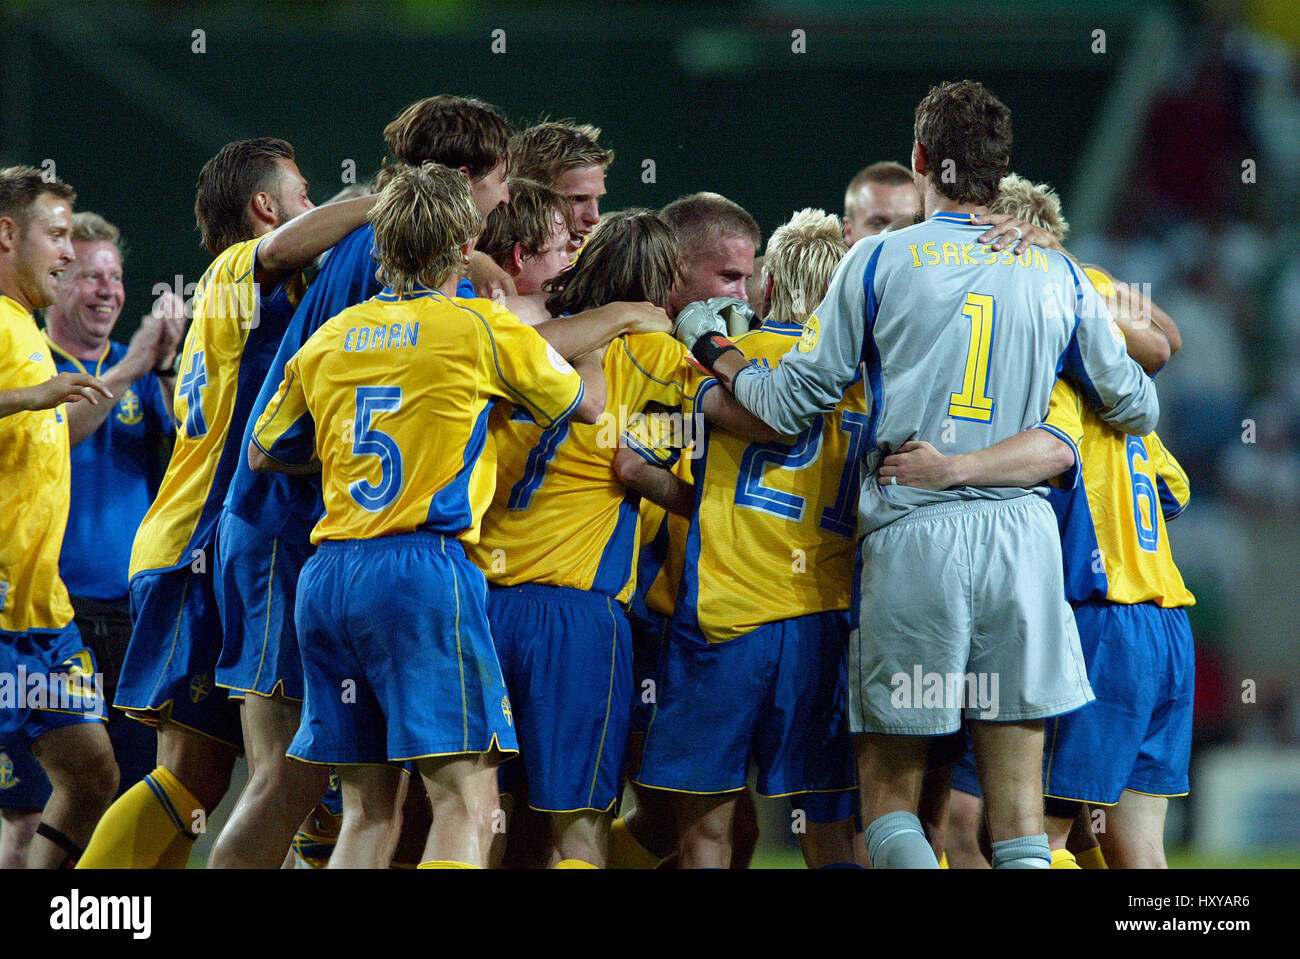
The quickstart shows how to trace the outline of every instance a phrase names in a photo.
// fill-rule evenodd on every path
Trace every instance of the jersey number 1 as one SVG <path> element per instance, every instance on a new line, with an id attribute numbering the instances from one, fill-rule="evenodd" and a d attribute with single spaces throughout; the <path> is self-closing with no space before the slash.
<path id="1" fill-rule="evenodd" d="M 995 403 L 988 393 L 989 364 L 995 324 L 995 301 L 991 295 L 968 293 L 961 312 L 971 320 L 970 338 L 961 391 L 950 394 L 949 417 L 990 423 Z"/>

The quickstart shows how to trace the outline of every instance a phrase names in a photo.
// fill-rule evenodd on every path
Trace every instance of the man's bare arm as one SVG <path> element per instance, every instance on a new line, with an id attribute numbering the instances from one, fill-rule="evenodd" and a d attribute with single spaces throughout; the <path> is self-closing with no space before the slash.
<path id="1" fill-rule="evenodd" d="M 317 257 L 364 223 L 377 198 L 376 194 L 316 207 L 280 226 L 269 234 L 258 244 L 255 268 L 255 279 L 265 292 L 270 292 L 286 278 L 306 267 Z"/>
<path id="2" fill-rule="evenodd" d="M 928 442 L 910 441 L 882 461 L 878 483 L 889 486 L 895 476 L 898 484 L 936 491 L 961 486 L 985 487 L 1038 485 L 1070 469 L 1075 463 L 1075 452 L 1066 442 L 1047 430 L 1035 428 L 1021 432 L 990 447 L 972 453 L 944 455 Z"/>
<path id="3" fill-rule="evenodd" d="M 654 465 L 632 449 L 622 448 L 616 452 L 614 464 L 615 473 L 624 485 L 667 510 L 680 516 L 689 517 L 693 512 L 695 490 L 694 486 L 681 480 L 671 469 Z"/>

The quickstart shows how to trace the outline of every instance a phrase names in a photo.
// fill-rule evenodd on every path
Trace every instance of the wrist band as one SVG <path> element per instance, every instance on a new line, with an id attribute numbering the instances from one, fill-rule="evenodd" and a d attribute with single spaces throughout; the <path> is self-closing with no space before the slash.
<path id="1" fill-rule="evenodd" d="M 708 333 L 697 339 L 691 350 L 693 356 L 705 367 L 713 369 L 716 362 L 723 354 L 729 351 L 741 352 L 729 339 L 720 333 Z"/>

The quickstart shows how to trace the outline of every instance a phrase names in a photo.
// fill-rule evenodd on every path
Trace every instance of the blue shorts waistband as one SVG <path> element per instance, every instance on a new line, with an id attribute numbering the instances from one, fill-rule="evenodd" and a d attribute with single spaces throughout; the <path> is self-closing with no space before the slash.
<path id="1" fill-rule="evenodd" d="M 341 540 L 323 540 L 317 547 L 319 552 L 373 551 L 394 550 L 416 548 L 430 548 L 454 552 L 464 555 L 464 549 L 459 539 L 424 530 L 409 532 L 365 539 Z"/>
<path id="2" fill-rule="evenodd" d="M 489 583 L 490 593 L 505 595 L 527 596 L 552 602 L 571 602 L 597 606 L 603 609 L 611 607 L 622 609 L 622 605 L 612 597 L 602 593 L 570 587 L 536 583 L 525 583 L 508 586 L 497 586 Z"/>

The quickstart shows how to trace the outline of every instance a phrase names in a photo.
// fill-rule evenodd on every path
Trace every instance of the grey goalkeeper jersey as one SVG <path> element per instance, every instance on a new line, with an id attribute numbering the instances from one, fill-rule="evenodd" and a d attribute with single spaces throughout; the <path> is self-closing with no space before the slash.
<path id="1" fill-rule="evenodd" d="M 752 365 L 735 378 L 735 395 L 751 412 L 781 432 L 795 435 L 838 404 L 861 364 L 867 380 L 868 416 L 857 534 L 863 536 L 925 505 L 964 499 L 1004 499 L 1047 491 L 1045 487 L 963 487 L 936 492 L 903 486 L 880 487 L 876 479 L 882 459 L 909 440 L 922 440 L 948 455 L 978 451 L 1043 422 L 1058 372 L 1075 382 L 1105 420 L 1124 432 L 1143 436 L 1155 428 L 1160 408 L 1153 382 L 1126 353 L 1122 336 L 1092 284 L 1065 255 L 1036 248 L 1019 257 L 978 244 L 977 239 L 987 228 L 971 223 L 969 214 L 939 213 L 920 225 L 858 242 L 836 269 L 825 298 L 806 323 L 803 338 L 774 369 Z"/>

